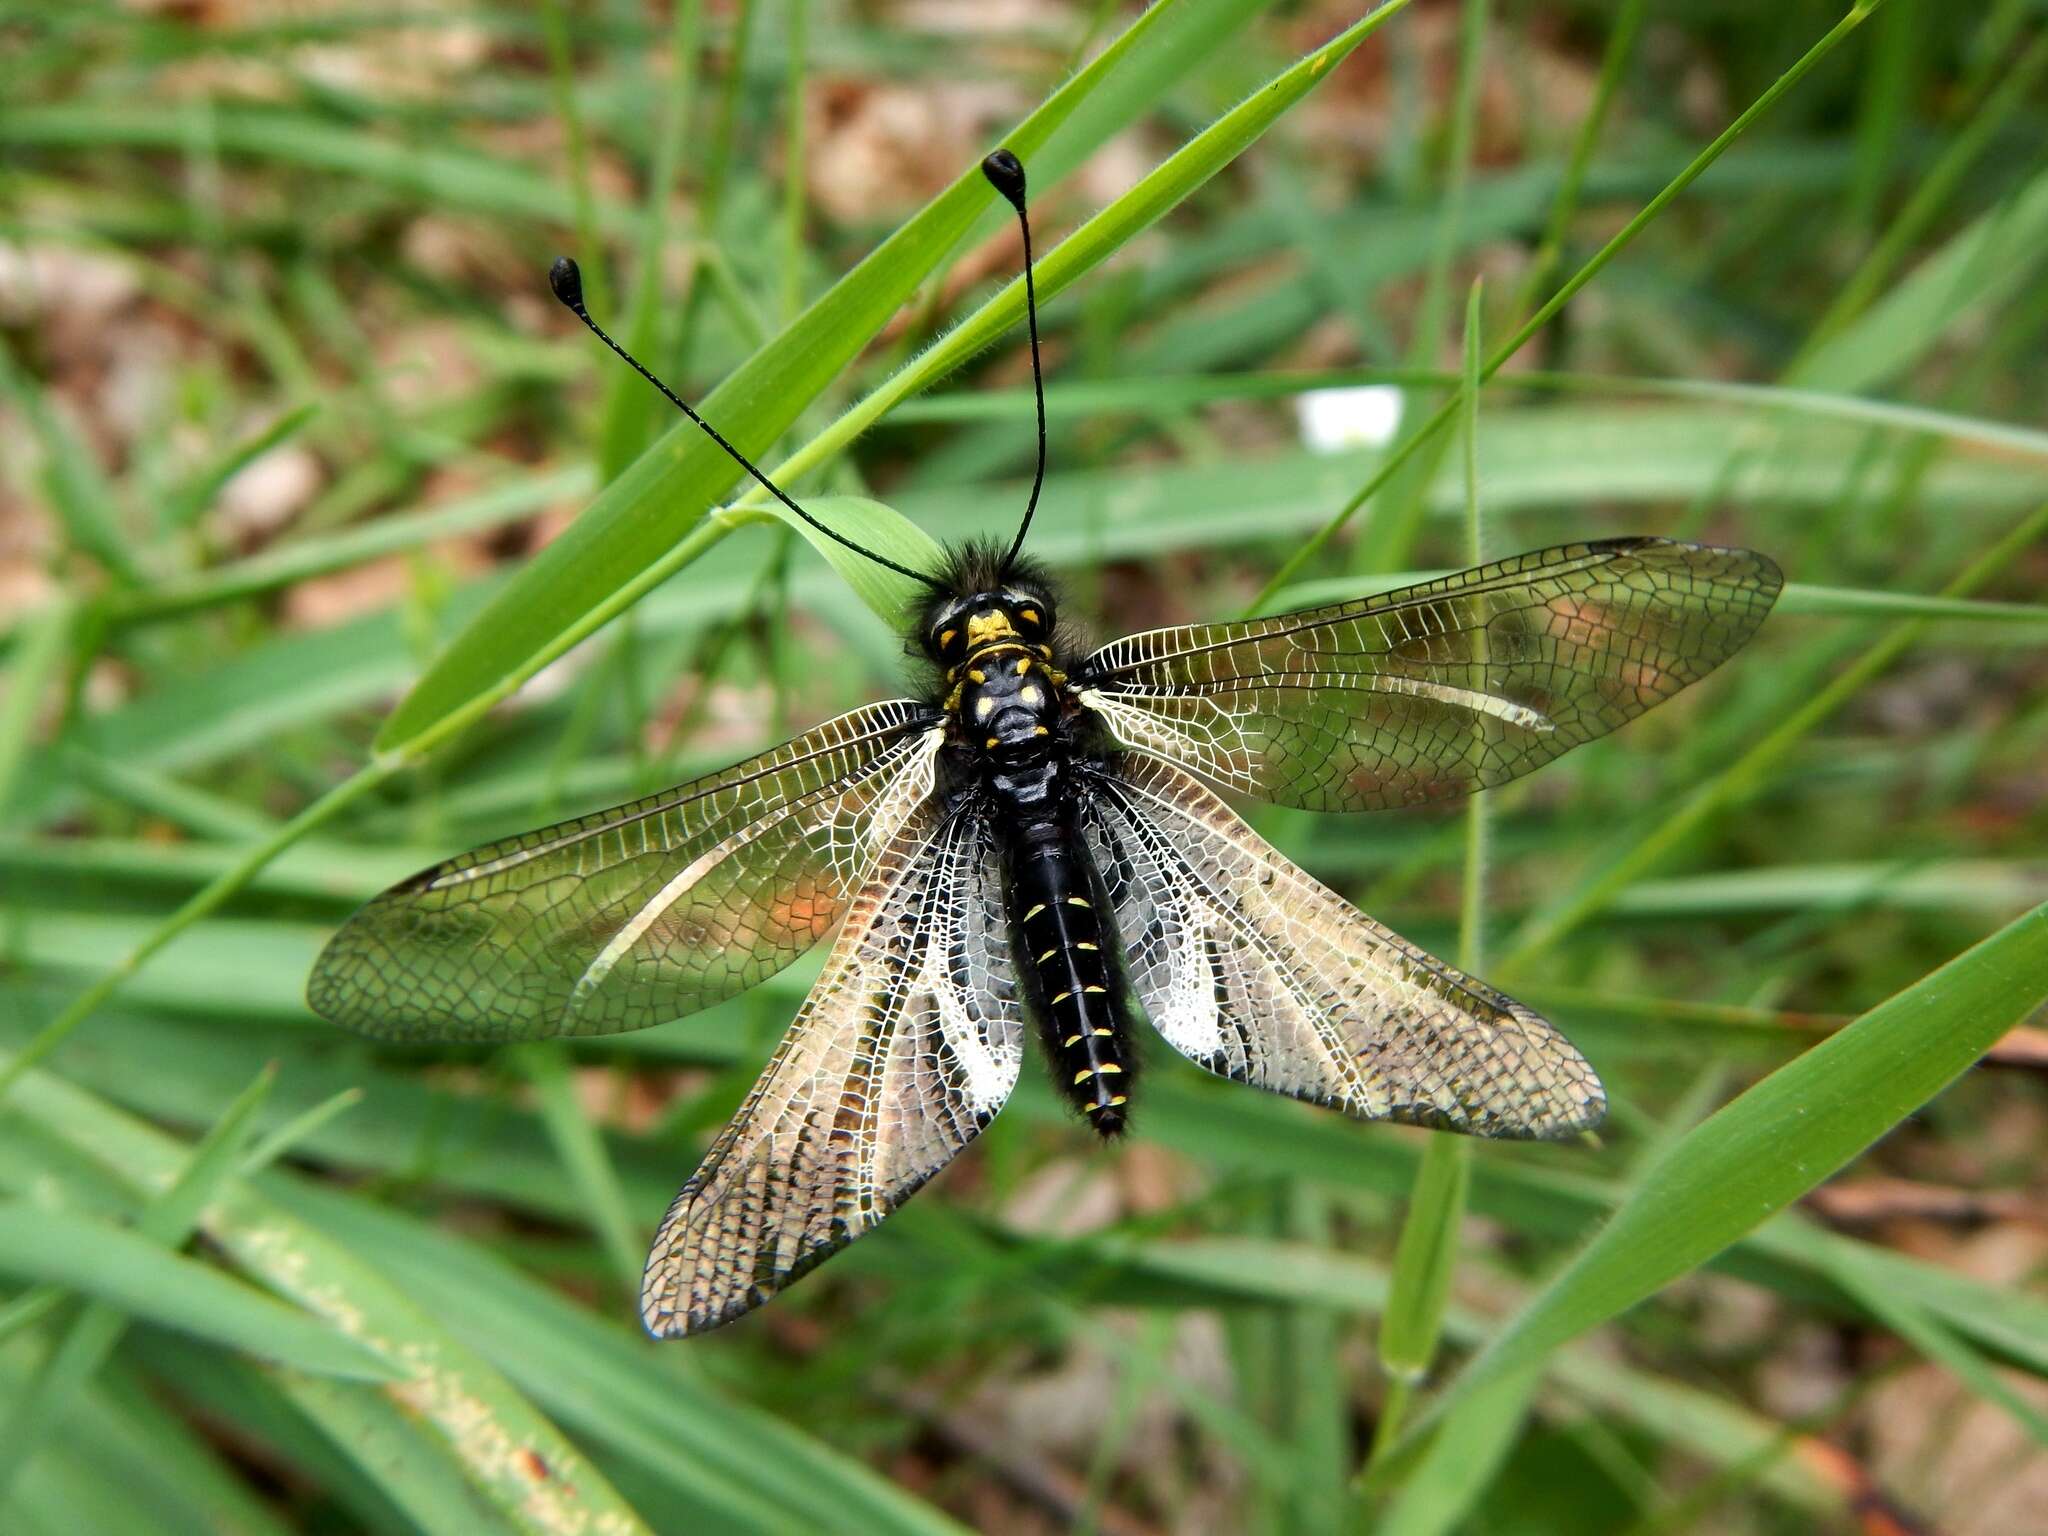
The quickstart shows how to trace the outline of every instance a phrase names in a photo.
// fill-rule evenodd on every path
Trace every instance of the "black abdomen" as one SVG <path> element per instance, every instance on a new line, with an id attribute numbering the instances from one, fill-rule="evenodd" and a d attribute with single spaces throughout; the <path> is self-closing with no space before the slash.
<path id="1" fill-rule="evenodd" d="M 1125 1030 L 1120 981 L 1112 953 L 1106 949 L 1096 881 L 1085 843 L 1053 821 L 1014 828 L 1011 848 L 1013 924 L 1019 962 L 1059 1088 L 1102 1136 L 1113 1137 L 1124 1129 L 1135 1062 Z"/>

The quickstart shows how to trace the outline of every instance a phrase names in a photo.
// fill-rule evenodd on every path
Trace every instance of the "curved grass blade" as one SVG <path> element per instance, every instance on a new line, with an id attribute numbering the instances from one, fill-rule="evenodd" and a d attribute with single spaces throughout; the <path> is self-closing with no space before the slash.
<path id="1" fill-rule="evenodd" d="M 1588 876 L 1557 906 L 1525 920 L 1500 968 L 1507 971 L 1553 945 L 1596 913 L 1613 897 L 1651 869 L 1701 825 L 1764 778 L 1793 747 L 1850 698 L 1885 671 L 1919 640 L 1930 620 L 1916 616 L 1890 630 L 1722 772 L 1704 781 L 1674 810 L 1619 856 Z M 1963 599 L 2006 569 L 2013 558 L 2048 532 L 2048 505 L 2042 505 L 1953 578 L 1938 595 L 1944 599 Z"/>
<path id="2" fill-rule="evenodd" d="M 496 1507 L 430 1437 L 422 1435 L 403 1406 L 382 1395 L 351 1384 L 274 1372 L 271 1380 L 283 1397 L 395 1505 L 412 1527 L 431 1536 L 518 1536 L 535 1528 Z"/>
<path id="3" fill-rule="evenodd" d="M 311 1373 L 363 1380 L 392 1380 L 403 1373 L 377 1352 L 199 1261 L 185 1258 L 134 1232 L 60 1211 L 9 1202 L 0 1206 L 0 1273 L 68 1286 L 129 1314 Z"/>
<path id="4" fill-rule="evenodd" d="M 2025 424 L 1848 393 L 1761 383 L 1540 370 L 1495 377 L 1490 388 L 1546 394 L 1688 399 L 1792 416 L 1849 421 L 1902 432 L 1929 433 L 1963 444 L 2037 458 L 2048 457 L 2048 432 Z M 1360 367 L 1293 371 L 1250 371 L 1215 375 L 1163 374 L 1058 384 L 1046 389 L 1048 418 L 1076 418 L 1118 413 L 1160 417 L 1190 413 L 1203 405 L 1245 399 L 1287 399 L 1318 390 L 1384 384 L 1408 387 L 1457 387 L 1462 373 L 1434 368 Z M 1029 421 L 1035 407 L 1030 391 L 1013 390 L 952 392 L 903 403 L 891 413 L 891 423 Z"/>
<path id="5" fill-rule="evenodd" d="M 645 1536 L 648 1528 L 591 1462 L 492 1367 L 437 1326 L 402 1290 L 361 1257 L 296 1218 L 244 1183 L 230 1183 L 202 1213 L 200 1229 L 241 1267 L 326 1321 L 310 1325 L 326 1339 L 362 1343 L 375 1351 L 370 1359 L 404 1359 L 406 1377 L 351 1389 L 381 1393 L 440 1462 L 456 1469 L 515 1530 L 539 1536 L 591 1530 Z M 139 1193 L 174 1175 L 185 1153 L 173 1140 L 48 1073 L 27 1072 L 18 1079 L 9 1108 L 121 1185 Z M 239 1298 L 249 1294 L 296 1320 L 296 1314 L 224 1278 Z M 368 1453 L 343 1439 L 336 1445 L 353 1457 Z M 153 1255 L 161 1250 L 130 1238 Z M 548 1474 L 535 1476 L 536 1460 Z"/>
<path id="6" fill-rule="evenodd" d="M 124 1312 L 103 1302 L 86 1306 L 65 1331 L 57 1347 L 17 1399 L 9 1416 L 0 1423 L 0 1507 L 4 1507 L 16 1474 L 33 1457 L 47 1432 L 63 1422 L 75 1393 L 96 1373 L 120 1338 L 128 1319 Z M 264 1103 L 277 1073 L 267 1066 L 229 1107 L 193 1151 L 173 1184 L 142 1211 L 135 1234 L 172 1252 L 189 1238 L 200 1210 L 233 1169 L 247 1141 L 253 1118 Z"/>
<path id="7" fill-rule="evenodd" d="M 802 535 L 862 602 L 888 625 L 907 635 L 910 616 L 928 590 L 898 573 L 874 562 L 821 533 L 776 502 L 764 508 L 750 507 L 716 515 L 719 521 L 734 524 L 778 520 Z M 865 547 L 911 569 L 937 573 L 945 557 L 943 548 L 928 534 L 888 506 L 865 497 L 839 496 L 806 499 L 805 507 L 827 525 Z"/>
<path id="8" fill-rule="evenodd" d="M 1465 1400 L 1400 1487 L 1382 1519 L 1372 1527 L 1376 1536 L 1445 1536 L 1461 1527 L 1494 1480 L 1521 1434 L 1541 1372 L 1527 1366 L 1515 1374 L 1488 1383 Z"/>
<path id="9" fill-rule="evenodd" d="M 1224 115 L 1037 261 L 1035 289 L 1041 307 L 1193 193 L 1238 156 L 1327 76 L 1329 71 L 1409 2 L 1386 0 L 1384 4 L 1275 77 Z M 1023 320 L 1026 291 L 1021 276 L 770 472 L 783 484 L 821 465 L 907 398 L 922 392 Z M 755 491 L 740 499 L 745 507 L 765 502 L 766 492 Z"/>
<path id="10" fill-rule="evenodd" d="M 1675 1143 L 1644 1175 L 1633 1193 L 1579 1255 L 1474 1359 L 1412 1430 L 1408 1443 L 1484 1384 L 1532 1364 L 1575 1336 L 1621 1313 L 1706 1262 L 1823 1181 L 1956 1079 L 2003 1034 L 2048 999 L 2048 903 L 2029 912 L 1757 1084 Z"/>
<path id="11" fill-rule="evenodd" d="M 2031 280 L 2048 244 L 2048 173 L 2043 173 L 1965 228 L 1854 322 L 1837 331 L 1787 371 L 1788 385 L 1812 385 L 1843 393 L 1880 387 L 1923 358 L 1931 343 L 1966 313 L 1982 313 Z"/>
<path id="12" fill-rule="evenodd" d="M 700 528 L 708 507 L 742 478 L 739 468 L 692 425 L 680 422 L 609 485 L 562 536 L 528 563 L 477 619 L 452 642 L 387 720 L 376 741 L 379 752 L 415 754 L 455 729 L 642 594 L 641 578 Z M 762 454 L 836 376 L 998 198 L 976 167 L 971 167 L 701 402 L 702 414 L 750 458 Z M 1006 137 L 1011 148 L 1028 160 L 1060 123 L 1185 6 L 1167 0 L 1149 11 Z"/>
<path id="13" fill-rule="evenodd" d="M 716 1477 L 734 1513 L 747 1511 L 756 1527 L 858 1531 L 879 1536 L 942 1536 L 959 1531 L 950 1519 L 859 1461 L 806 1434 L 796 1423 L 720 1394 L 690 1372 L 650 1369 L 647 1340 L 521 1271 L 504 1258 L 427 1221 L 309 1182 L 293 1182 L 282 1203 L 384 1271 L 518 1384 L 585 1442 L 618 1455 L 678 1500 L 699 1496 L 706 1479 Z"/>
<path id="14" fill-rule="evenodd" d="M 1426 1144 L 1397 1245 L 1392 1288 L 1378 1338 L 1379 1361 L 1388 1380 L 1373 1438 L 1374 1454 L 1394 1442 L 1414 1387 L 1425 1379 L 1437 1351 L 1468 1195 L 1473 1148 L 1467 1138 L 1434 1134 Z M 1475 279 L 1468 294 L 1463 339 L 1463 467 L 1467 525 L 1466 556 L 1473 566 L 1484 564 L 1489 554 L 1481 496 L 1478 452 L 1483 281 Z M 1462 875 L 1457 965 L 1469 975 L 1484 969 L 1485 903 L 1491 794 L 1483 790 L 1470 795 L 1465 807 L 1465 852 Z M 1397 1527 L 1404 1517 L 1398 1507 L 1392 1517 Z M 1510 1426 L 1519 1424 L 1521 1413 L 1517 1407 Z"/>
<path id="15" fill-rule="evenodd" d="M 1885 0 L 1857 0 L 1847 13 L 1722 131 L 1694 159 L 1591 257 L 1488 358 L 1482 377 L 1490 379 L 1683 192 L 1762 115 L 1883 4 Z M 1461 406 L 1455 395 L 1400 443 L 1377 470 L 1304 546 L 1290 555 L 1246 609 L 1254 612 L 1327 544 L 1353 515 L 1391 481 L 1405 463 L 1454 420 Z"/>

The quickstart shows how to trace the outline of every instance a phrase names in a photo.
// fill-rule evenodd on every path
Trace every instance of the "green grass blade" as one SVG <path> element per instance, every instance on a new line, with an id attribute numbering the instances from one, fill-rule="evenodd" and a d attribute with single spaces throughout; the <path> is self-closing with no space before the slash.
<path id="1" fill-rule="evenodd" d="M 1532 370 L 1492 379 L 1492 389 L 1580 395 L 1644 396 L 1705 401 L 1805 417 L 1854 422 L 1898 431 L 1933 434 L 1951 441 L 2036 458 L 2048 458 L 2048 431 L 2016 423 L 1843 393 L 1709 379 L 1680 379 Z M 1218 375 L 1155 375 L 1050 386 L 1046 398 L 1049 418 L 1091 417 L 1117 412 L 1171 417 L 1218 401 L 1285 398 L 1314 390 L 1370 384 L 1458 387 L 1460 374 L 1436 368 L 1363 367 L 1285 372 L 1247 372 Z M 892 410 L 891 424 L 930 422 L 1029 421 L 1034 407 L 1028 390 L 940 394 L 906 402 Z"/>
<path id="2" fill-rule="evenodd" d="M 1240 1303 L 1264 1306 L 1313 1305 L 1368 1316 L 1384 1307 L 1392 1283 L 1387 1271 L 1368 1262 L 1311 1245 L 1226 1237 L 1141 1241 L 1106 1236 L 1061 1254 L 1066 1269 L 1087 1258 L 1115 1265 L 1134 1287 L 1149 1281 L 1164 1283 L 1176 1295 L 1226 1307 Z M 1729 1466 L 1754 1458 L 1777 1439 L 1777 1427 L 1733 1402 L 1614 1358 L 1609 1352 L 1576 1345 L 1554 1352 L 1545 1363 L 1546 1380 L 1616 1422 L 1635 1426 L 1710 1464 Z M 1795 1464 L 1775 1469 L 1764 1479 L 1768 1492 L 1799 1509 L 1818 1514 L 1839 1514 L 1844 1506 L 1839 1493 Z M 1482 1342 L 1492 1325 L 1488 1319 L 1455 1304 L 1445 1313 L 1445 1335 L 1464 1347 Z M 1361 1515 L 1353 1528 L 1378 1529 Z M 1448 1436 L 1452 1456 L 1461 1442 Z"/>
<path id="3" fill-rule="evenodd" d="M 1555 273 L 1573 217 L 1578 211 L 1588 165 L 1602 129 L 1606 124 L 1641 27 L 1647 0 L 1623 0 L 1604 47 L 1593 99 L 1574 135 L 1571 152 L 1545 224 L 1544 232 L 1516 294 L 1515 313 L 1527 312 Z"/>
<path id="4" fill-rule="evenodd" d="M 1478 1387 L 1540 1360 L 1562 1343 L 1618 1315 L 1700 1265 L 1825 1180 L 1963 1073 L 1993 1043 L 2048 998 L 2048 905 L 2037 907 L 1751 1088 L 1673 1145 L 1590 1242 L 1456 1379 L 1423 1422 L 1442 1418 Z"/>
<path id="5" fill-rule="evenodd" d="M 367 134 L 358 125 L 326 121 L 300 110 L 218 105 L 208 113 L 213 145 L 221 154 L 350 178 L 403 193 L 423 207 L 467 209 L 504 217 L 564 224 L 574 221 L 573 201 L 551 180 L 524 165 L 470 150 L 426 146 Z M 190 148 L 187 116 L 160 104 L 94 100 L 71 100 L 10 110 L 0 121 L 0 144 L 97 152 L 127 147 L 176 152 Z M 624 223 L 624 210 L 608 205 L 598 210 L 601 225 L 615 231 Z"/>
<path id="6" fill-rule="evenodd" d="M 2048 33 L 2037 32 L 2017 60 L 1998 72 L 1997 83 L 1961 133 L 1952 141 L 1816 324 L 1803 350 L 1809 353 L 1838 334 L 1868 308 L 1912 247 L 2015 111 L 2025 103 L 2048 66 Z"/>
<path id="7" fill-rule="evenodd" d="M 575 215 L 574 227 L 581 252 L 586 294 L 591 307 L 601 314 L 610 312 L 609 264 L 599 240 L 596 200 L 593 192 L 586 127 L 576 99 L 574 50 L 563 0 L 540 0 L 541 26 L 548 61 L 550 85 L 555 114 L 563 129 L 564 154 Z"/>
<path id="8" fill-rule="evenodd" d="M 643 358 L 652 352 L 658 333 L 662 296 L 662 264 L 667 241 L 670 204 L 676 189 L 701 60 L 701 0 L 679 0 L 673 9 L 668 48 L 670 78 L 661 95 L 661 110 L 637 239 L 636 265 L 623 335 L 628 350 Z M 607 481 L 645 446 L 649 422 L 657 404 L 632 370 L 617 369 L 608 376 L 600 419 L 598 460 Z"/>
<path id="9" fill-rule="evenodd" d="M 239 1165 L 239 1172 L 246 1177 L 264 1170 L 303 1142 L 317 1135 L 327 1124 L 358 1105 L 364 1097 L 364 1090 L 357 1085 L 341 1090 L 318 1102 L 274 1128 L 249 1148 Z"/>
<path id="10" fill-rule="evenodd" d="M 283 1396 L 382 1490 L 414 1529 L 429 1536 L 517 1536 L 566 1528 L 553 1519 L 522 1521 L 496 1505 L 432 1439 L 423 1435 L 403 1404 L 354 1384 L 279 1373 L 274 1380 Z"/>
<path id="11" fill-rule="evenodd" d="M 1456 1262 L 1458 1233 L 1470 1179 L 1469 1145 L 1461 1138 L 1438 1134 L 1427 1139 L 1396 1252 L 1392 1289 L 1379 1334 L 1378 1351 L 1382 1369 L 1392 1382 L 1411 1389 L 1423 1379 L 1434 1357 Z M 1382 1419 L 1398 1425 L 1399 1413 L 1383 1410 Z"/>
<path id="12" fill-rule="evenodd" d="M 1913 618 L 1895 627 L 1727 768 L 1704 782 L 1671 814 L 1661 819 L 1651 832 L 1586 880 L 1561 904 L 1526 921 L 1500 968 L 1510 970 L 1551 946 L 1598 911 L 1621 890 L 1645 874 L 1723 808 L 1760 783 L 1792 747 L 1895 662 L 1921 637 L 1931 619 Z M 2015 556 L 2048 532 L 2048 506 L 2043 506 L 1964 570 L 1939 594 L 1946 599 L 1961 598 L 2004 571 Z"/>
<path id="13" fill-rule="evenodd" d="M 1179 204 L 1251 145 L 1287 110 L 1320 84 L 1330 70 L 1409 1 L 1387 0 L 1379 8 L 1277 76 L 1205 130 L 1036 262 L 1034 279 L 1040 307 Z M 784 483 L 823 464 L 903 401 L 926 389 L 1023 320 L 1025 288 L 1021 276 L 774 470 L 772 477 Z M 755 491 L 742 498 L 742 506 L 765 504 L 767 493 Z"/>
<path id="14" fill-rule="evenodd" d="M 202 1263 L 173 1254 L 151 1240 L 124 1229 L 61 1212 L 8 1202 L 0 1205 L 0 1270 L 21 1278 L 69 1286 L 130 1315 L 314 1373 L 364 1380 L 390 1379 L 403 1373 L 378 1353 Z"/>
<path id="15" fill-rule="evenodd" d="M 787 57 L 784 84 L 782 194 L 778 272 L 780 300 L 778 318 L 786 324 L 802 309 L 803 267 L 805 258 L 804 223 L 806 196 L 806 85 L 808 70 L 809 0 L 789 0 L 783 30 Z"/>
<path id="16" fill-rule="evenodd" d="M 761 1525 L 786 1525 L 793 1529 L 844 1529 L 890 1536 L 958 1536 L 954 1523 L 861 1464 L 775 1417 L 716 1391 L 673 1350 L 651 1370 L 648 1342 L 612 1316 L 595 1314 L 480 1247 L 436 1226 L 328 1189 L 295 1182 L 285 1202 L 297 1215 L 385 1270 L 424 1306 L 588 1443 L 605 1448 L 653 1478 L 672 1502 L 707 1497 L 712 1479 L 726 1508 Z"/>
<path id="17" fill-rule="evenodd" d="M 119 1309 L 97 1302 L 86 1307 L 65 1331 L 60 1343 L 0 1426 L 0 1508 L 4 1508 L 17 1473 L 35 1454 L 48 1431 L 62 1424 L 74 1396 L 105 1360 L 124 1331 L 128 1317 Z M 268 1067 L 232 1103 L 192 1153 L 175 1182 L 143 1211 L 134 1229 L 137 1236 L 173 1251 L 183 1246 L 196 1225 L 199 1211 L 234 1169 L 254 1116 L 266 1100 L 276 1074 Z"/>
<path id="18" fill-rule="evenodd" d="M 55 681 L 61 677 L 72 646 L 77 612 L 70 600 L 61 597 L 46 604 L 25 622 L 24 629 L 5 675 L 5 689 L 0 694 L 0 825 L 10 821 L 17 783 L 37 735 L 37 716 Z"/>
<path id="19" fill-rule="evenodd" d="M 195 893 L 128 950 L 119 961 L 46 1024 L 27 1045 L 0 1064 L 0 1099 L 4 1099 L 25 1072 L 42 1060 L 158 952 L 181 933 L 224 905 L 278 854 L 395 775 L 398 765 L 389 762 L 369 765 L 321 796 L 268 838 L 243 853 L 232 866 Z"/>
<path id="20" fill-rule="evenodd" d="M 2033 278 L 2048 247 L 2048 173 L 2044 173 L 1970 224 L 1856 320 L 1848 323 L 1787 371 L 1784 382 L 1850 393 L 1885 386 L 1922 358 L 1935 339 L 1968 314 L 1985 312 Z"/>
<path id="21" fill-rule="evenodd" d="M 1448 1536 L 1458 1529 L 1490 1485 L 1522 1430 L 1541 1372 L 1526 1367 L 1518 1373 L 1486 1383 L 1475 1391 L 1448 1417 L 1383 1516 L 1372 1528 L 1376 1536 Z"/>
<path id="22" fill-rule="evenodd" d="M 215 500 L 228 482 L 259 457 L 291 439 L 318 416 L 322 408 L 318 402 L 310 402 L 281 413 L 273 422 L 236 444 L 178 486 L 169 494 L 159 519 L 164 530 L 188 529 Z"/>
<path id="23" fill-rule="evenodd" d="M 1446 159 L 1430 252 L 1424 267 L 1422 289 L 1406 348 L 1406 362 L 1419 368 L 1435 358 L 1446 340 L 1451 299 L 1451 266 L 1463 243 L 1491 0 L 1461 0 L 1456 78 L 1450 104 Z M 1427 511 L 1427 492 L 1443 452 L 1439 446 L 1408 463 L 1393 482 L 1360 536 L 1353 563 L 1364 571 L 1407 564 Z"/>
<path id="24" fill-rule="evenodd" d="M 545 1041 L 517 1048 L 513 1054 L 533 1087 L 543 1118 L 567 1175 L 583 1197 L 591 1227 L 601 1242 L 624 1294 L 636 1293 L 644 1264 L 638 1232 L 601 1135 L 577 1096 L 573 1062 L 559 1041 Z"/>
<path id="25" fill-rule="evenodd" d="M 201 1216 L 201 1231 L 248 1273 L 325 1320 L 323 1327 L 209 1270 L 210 1277 L 234 1290 L 237 1309 L 246 1294 L 328 1339 L 375 1349 L 372 1361 L 404 1360 L 404 1378 L 376 1388 L 403 1412 L 408 1428 L 523 1532 L 548 1536 L 576 1525 L 638 1536 L 648 1529 L 592 1463 L 490 1365 L 452 1338 L 377 1269 L 241 1183 L 226 1186 Z M 172 1174 L 183 1156 L 176 1142 L 47 1073 L 31 1072 L 19 1080 L 10 1107 L 109 1177 L 138 1190 Z M 512 1452 L 530 1450 L 549 1474 L 544 1481 L 535 1475 L 532 1462 Z M 162 1251 L 130 1238 L 152 1256 Z"/>
<path id="26" fill-rule="evenodd" d="M 0 342 L 0 399 L 12 404 L 26 420 L 40 449 L 40 477 L 50 508 L 58 515 L 71 546 L 88 555 L 122 584 L 140 584 L 143 576 L 130 551 L 131 538 L 124 526 L 123 510 L 114 487 L 93 451 L 52 402 L 39 381 L 21 372 L 8 345 Z"/>
<path id="27" fill-rule="evenodd" d="M 394 514 L 346 531 L 293 541 L 209 570 L 159 582 L 146 589 L 115 596 L 110 615 L 118 624 L 152 621 L 277 590 L 296 582 L 390 555 L 418 550 L 435 541 L 502 528 L 547 507 L 588 493 L 595 481 L 588 466 L 572 466 L 552 471 L 524 474 L 501 485 L 423 512 Z"/>
<path id="28" fill-rule="evenodd" d="M 1379 1360 L 1390 1384 L 1374 1429 L 1374 1455 L 1394 1443 L 1403 1424 L 1410 1394 L 1426 1375 L 1435 1356 L 1457 1257 L 1457 1246 L 1469 1188 L 1472 1148 L 1467 1138 L 1433 1133 L 1427 1140 L 1397 1247 L 1392 1288 L 1378 1338 Z M 1479 451 L 1482 284 L 1476 280 L 1468 293 L 1463 344 L 1463 456 L 1467 558 L 1473 566 L 1485 563 L 1487 547 L 1480 494 Z M 1466 839 L 1461 884 L 1458 967 L 1475 975 L 1482 969 L 1489 794 L 1471 794 L 1465 810 Z"/>
<path id="29" fill-rule="evenodd" d="M 692 425 L 677 425 L 610 484 L 565 533 L 526 565 L 473 624 L 452 642 L 384 724 L 377 741 L 380 752 L 414 754 L 455 730 L 643 593 L 649 575 L 699 524 L 710 505 L 742 477 L 737 467 Z M 998 198 L 975 167 L 968 170 L 700 403 L 701 413 L 749 457 L 764 453 L 857 353 Z M 1154 7 L 1007 136 L 1006 142 L 1028 162 L 1056 126 L 1183 8 L 1171 0 Z"/>
<path id="30" fill-rule="evenodd" d="M 893 629 L 908 634 L 912 612 L 930 589 L 866 558 L 802 520 L 778 503 L 719 515 L 718 521 L 733 525 L 749 521 L 779 521 L 800 534 L 871 611 Z M 944 550 L 928 533 L 885 505 L 864 497 L 841 496 L 806 499 L 805 509 L 848 539 L 909 569 L 935 573 L 944 565 Z"/>
<path id="31" fill-rule="evenodd" d="M 2048 1449 L 2048 1417 L 2008 1384 L 1977 1349 L 1912 1302 L 1896 1297 L 1880 1284 L 1873 1283 L 1854 1266 L 1843 1264 L 1834 1271 L 1836 1280 L 1880 1321 L 1927 1358 L 1952 1372 L 1970 1391 L 1985 1401 L 1999 1405 L 2040 1448 Z"/>
<path id="32" fill-rule="evenodd" d="M 1880 0 L 1861 0 L 1708 145 L 1591 258 L 1489 358 L 1483 373 L 1488 380 L 1614 259 L 1750 127 L 1884 2 Z M 1283 563 L 1245 611 L 1254 613 L 1325 547 L 1330 539 L 1399 472 L 1402 466 L 1454 420 L 1460 405 L 1456 398 L 1446 401 L 1417 431 L 1403 441 L 1371 477 L 1310 539 Z"/>

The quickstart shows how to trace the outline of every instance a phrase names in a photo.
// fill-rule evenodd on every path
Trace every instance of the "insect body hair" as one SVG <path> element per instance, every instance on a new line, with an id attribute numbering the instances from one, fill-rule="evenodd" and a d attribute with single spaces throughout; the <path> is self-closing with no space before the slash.
<path id="1" fill-rule="evenodd" d="M 934 575 L 940 589 L 918 599 L 910 616 L 908 651 L 920 661 L 932 661 L 927 638 L 946 609 L 979 595 L 1010 591 L 1035 598 L 1054 615 L 1054 629 L 1048 641 L 1061 662 L 1083 654 L 1087 636 L 1067 618 L 1059 585 L 1045 565 L 1026 556 L 1005 562 L 1006 547 L 999 541 L 975 539 L 950 547 Z"/>

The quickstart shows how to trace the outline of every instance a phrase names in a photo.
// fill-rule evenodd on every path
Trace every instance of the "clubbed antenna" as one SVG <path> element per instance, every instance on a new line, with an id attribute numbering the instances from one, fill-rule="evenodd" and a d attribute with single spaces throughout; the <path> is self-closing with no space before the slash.
<path id="1" fill-rule="evenodd" d="M 550 268 L 549 279 L 554 296 L 609 348 L 653 386 L 771 494 L 806 523 L 843 546 L 880 565 L 939 592 L 947 589 L 931 576 L 902 565 L 859 544 L 832 529 L 801 507 L 720 433 L 598 325 L 585 307 L 580 270 L 575 260 L 559 256 Z"/>
<path id="2" fill-rule="evenodd" d="M 1021 552 L 1042 491 L 1047 455 L 1047 432 L 1034 287 L 1032 243 L 1026 205 L 1026 178 L 1023 164 L 1006 148 L 999 148 L 986 157 L 982 164 L 983 174 L 1014 208 L 1018 217 L 1023 240 L 1025 292 L 1037 423 L 1037 458 L 1033 484 L 1023 519 L 1000 569 L 1006 572 Z"/>

